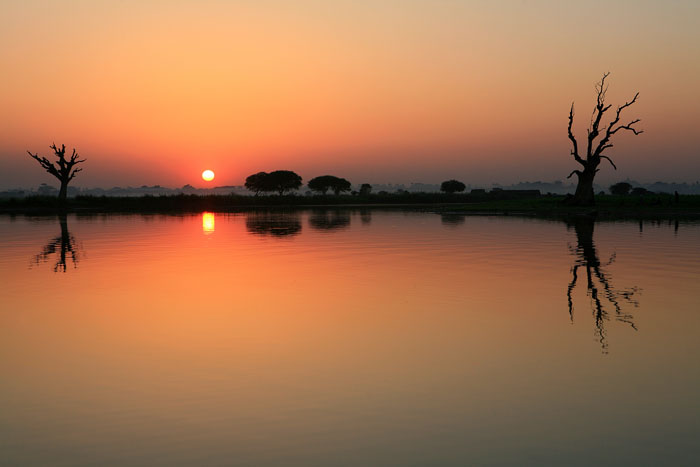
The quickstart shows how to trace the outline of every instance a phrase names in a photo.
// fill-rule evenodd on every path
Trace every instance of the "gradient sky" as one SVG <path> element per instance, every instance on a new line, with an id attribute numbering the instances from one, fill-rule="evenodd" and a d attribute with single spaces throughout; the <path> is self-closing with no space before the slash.
<path id="1" fill-rule="evenodd" d="M 576 130 L 583 139 L 593 105 L 594 85 L 604 71 L 611 71 L 609 102 L 616 105 L 640 91 L 640 99 L 626 115 L 642 119 L 643 135 L 620 134 L 611 153 L 619 171 L 604 166 L 596 182 L 604 183 L 630 178 L 642 181 L 694 181 L 700 179 L 700 27 L 700 1 L 442 1 L 438 0 L 366 1 L 37 1 L 0 1 L 0 189 L 56 181 L 27 156 L 25 150 L 47 155 L 52 141 L 74 147 L 89 160 L 73 184 L 85 187 L 125 185 L 208 186 L 198 175 L 207 167 L 218 173 L 211 186 L 242 184 L 247 175 L 261 170 L 292 169 L 306 179 L 328 173 L 346 177 L 354 183 L 438 182 L 453 177 L 474 184 L 563 179 L 575 166 L 566 135 L 567 113 L 572 100 L 577 104 Z"/>

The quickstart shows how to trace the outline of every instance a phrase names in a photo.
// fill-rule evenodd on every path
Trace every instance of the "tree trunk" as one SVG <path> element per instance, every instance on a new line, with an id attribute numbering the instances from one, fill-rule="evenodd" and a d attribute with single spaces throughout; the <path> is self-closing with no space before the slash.
<path id="1" fill-rule="evenodd" d="M 63 269 L 65 272 L 66 256 L 68 251 L 72 251 L 72 246 L 71 237 L 68 229 L 67 222 L 67 217 L 64 213 L 59 215 L 59 220 L 61 231 L 61 240 L 60 255 L 59 264 L 63 265 Z"/>
<path id="2" fill-rule="evenodd" d="M 593 183 L 595 175 L 595 169 L 592 170 L 586 169 L 578 174 L 578 184 L 572 202 L 573 205 L 590 206 L 594 205 L 594 194 Z"/>
<path id="3" fill-rule="evenodd" d="M 60 180 L 61 184 L 60 185 L 60 189 L 58 197 L 59 201 L 64 202 L 66 201 L 67 197 L 67 193 L 68 181 L 66 180 Z"/>

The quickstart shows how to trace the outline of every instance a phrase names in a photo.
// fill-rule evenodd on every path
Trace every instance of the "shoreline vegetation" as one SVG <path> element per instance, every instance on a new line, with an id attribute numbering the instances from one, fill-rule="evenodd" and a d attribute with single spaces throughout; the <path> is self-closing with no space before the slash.
<path id="1" fill-rule="evenodd" d="M 364 196 L 350 195 L 325 195 L 303 196 L 291 194 L 282 196 L 208 195 L 143 196 L 135 197 L 78 196 L 62 202 L 51 196 L 0 199 L 0 214 L 19 215 L 46 215 L 68 213 L 87 214 L 116 213 L 165 213 L 234 212 L 267 209 L 342 209 L 346 208 L 375 209 L 406 209 L 460 215 L 508 215 L 550 218 L 564 218 L 574 216 L 584 216 L 602 219 L 630 219 L 691 218 L 700 219 L 700 195 L 647 194 L 642 196 L 628 195 L 597 195 L 595 206 L 578 207 L 568 204 L 566 196 L 549 194 L 539 196 L 525 193 L 461 194 L 407 192 L 403 193 L 369 194 Z"/>

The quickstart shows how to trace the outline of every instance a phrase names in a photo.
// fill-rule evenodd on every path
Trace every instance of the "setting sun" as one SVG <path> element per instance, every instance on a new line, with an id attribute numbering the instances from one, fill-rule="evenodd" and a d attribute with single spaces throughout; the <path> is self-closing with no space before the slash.
<path id="1" fill-rule="evenodd" d="M 202 179 L 206 181 L 210 181 L 214 179 L 215 175 L 213 171 L 208 169 L 202 172 Z"/>

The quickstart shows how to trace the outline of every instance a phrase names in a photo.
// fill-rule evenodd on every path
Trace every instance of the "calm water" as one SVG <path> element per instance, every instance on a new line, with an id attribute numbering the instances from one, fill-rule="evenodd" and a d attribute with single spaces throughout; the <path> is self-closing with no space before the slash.
<path id="1" fill-rule="evenodd" d="M 312 465 L 697 465 L 700 461 L 700 224 L 556 222 L 502 217 L 467 217 L 357 210 L 174 216 L 112 216 L 53 218 L 0 217 L 0 465 L 93 466 L 118 465 Z"/>

